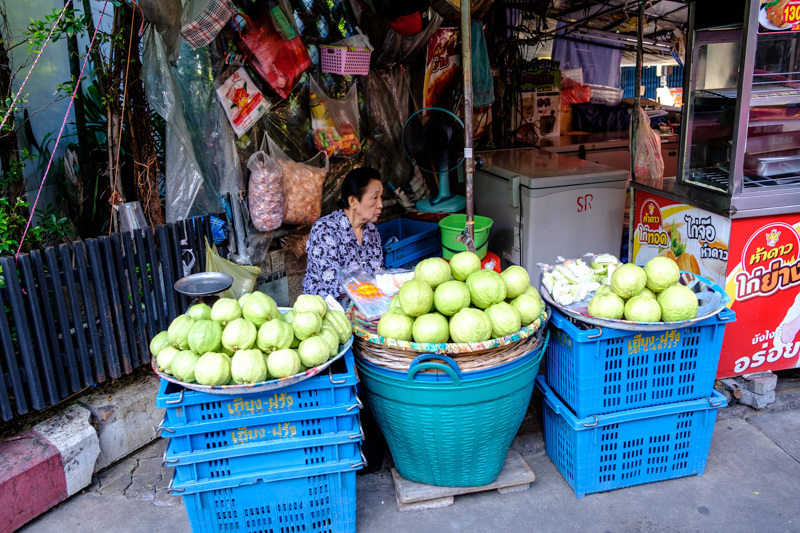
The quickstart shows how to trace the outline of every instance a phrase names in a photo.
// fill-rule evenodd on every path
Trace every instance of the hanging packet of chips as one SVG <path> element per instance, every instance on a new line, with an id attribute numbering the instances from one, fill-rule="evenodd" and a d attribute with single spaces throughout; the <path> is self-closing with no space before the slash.
<path id="1" fill-rule="evenodd" d="M 266 113 L 270 105 L 242 66 L 220 84 L 216 89 L 217 96 L 225 111 L 229 121 L 236 134 L 240 138 Z"/>

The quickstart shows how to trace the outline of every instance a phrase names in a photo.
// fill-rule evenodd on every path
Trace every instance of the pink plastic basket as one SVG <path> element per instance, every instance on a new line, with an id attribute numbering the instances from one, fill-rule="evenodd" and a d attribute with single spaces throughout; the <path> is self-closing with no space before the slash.
<path id="1" fill-rule="evenodd" d="M 351 48 L 322 45 L 320 47 L 320 58 L 321 68 L 323 72 L 344 75 L 366 75 L 369 70 L 371 50 L 367 48 Z"/>

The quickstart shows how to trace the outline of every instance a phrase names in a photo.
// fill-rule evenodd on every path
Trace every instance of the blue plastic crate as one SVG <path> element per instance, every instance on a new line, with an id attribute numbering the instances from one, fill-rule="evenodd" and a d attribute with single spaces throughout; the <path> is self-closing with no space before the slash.
<path id="1" fill-rule="evenodd" d="M 182 496 L 193 533 L 215 533 L 219 532 L 244 533 L 302 532 L 311 533 L 344 533 L 356 531 L 356 469 L 348 466 L 324 465 L 313 469 L 297 469 L 293 471 L 278 471 L 267 474 L 242 477 L 234 481 L 180 484 L 173 481 L 170 491 Z"/>
<path id="2" fill-rule="evenodd" d="M 399 268 L 408 266 L 422 259 L 441 255 L 441 238 L 438 224 L 401 218 L 397 218 L 377 226 L 384 251 L 385 268 Z M 390 244 L 385 244 L 393 237 L 397 237 L 398 241 Z"/>
<path id="3" fill-rule="evenodd" d="M 631 410 L 579 419 L 553 392 L 547 385 L 543 375 L 536 378 L 536 384 L 544 393 L 543 407 L 544 433 L 547 454 L 580 499 L 587 494 L 680 477 L 703 474 L 718 409 L 727 405 L 724 396 L 713 390 L 707 398 Z"/>
<path id="4" fill-rule="evenodd" d="M 238 396 L 234 395 L 211 394 L 187 389 L 179 385 L 163 380 L 156 397 L 156 407 L 165 409 L 164 425 L 174 428 L 180 425 L 229 420 L 236 424 L 245 425 L 247 418 L 266 414 L 289 413 L 297 413 L 297 417 L 303 417 L 302 410 L 339 406 L 351 406 L 356 403 L 355 386 L 358 382 L 352 350 L 348 350 L 341 358 L 333 363 L 326 372 L 290 386 L 261 393 L 249 393 Z"/>
<path id="5" fill-rule="evenodd" d="M 170 440 L 164 459 L 164 464 L 175 468 L 174 480 L 178 482 L 204 481 L 222 479 L 229 477 L 256 474 L 271 470 L 283 470 L 291 468 L 306 468 L 333 462 L 341 464 L 348 462 L 347 466 L 360 462 L 360 445 L 363 434 L 359 430 L 346 433 L 329 434 L 318 437 L 313 437 L 252 442 L 232 448 L 206 450 L 188 454 L 176 452 L 177 445 L 174 440 Z"/>
<path id="6" fill-rule="evenodd" d="M 355 403 L 348 407 L 342 406 L 328 408 L 306 409 L 294 412 L 269 414 L 254 416 L 241 420 L 231 419 L 198 423 L 169 427 L 166 422 L 162 424 L 162 436 L 170 439 L 170 449 L 172 454 L 190 454 L 212 450 L 220 450 L 224 452 L 237 453 L 239 449 L 255 443 L 275 441 L 304 441 L 309 438 L 341 434 L 360 433 L 359 403 Z"/>
<path id="7" fill-rule="evenodd" d="M 554 308 L 550 324 L 552 335 L 546 354 L 546 375 L 549 386 L 580 418 L 607 413 L 704 397 L 712 393 L 726 323 L 735 322 L 735 314 L 728 309 L 691 327 L 659 332 L 636 332 L 594 327 L 566 316 Z"/>

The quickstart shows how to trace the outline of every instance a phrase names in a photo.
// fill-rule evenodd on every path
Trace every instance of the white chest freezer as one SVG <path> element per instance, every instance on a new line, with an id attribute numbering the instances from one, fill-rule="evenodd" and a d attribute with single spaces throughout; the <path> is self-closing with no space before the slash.
<path id="1" fill-rule="evenodd" d="M 488 151 L 476 154 L 477 166 L 474 178 L 474 198 L 475 214 L 493 218 L 489 249 L 508 263 L 520 265 L 532 273 L 537 272 L 537 263 L 553 263 L 557 256 L 578 257 L 587 252 L 620 254 L 626 187 L 628 172 L 574 157 L 533 148 Z"/>

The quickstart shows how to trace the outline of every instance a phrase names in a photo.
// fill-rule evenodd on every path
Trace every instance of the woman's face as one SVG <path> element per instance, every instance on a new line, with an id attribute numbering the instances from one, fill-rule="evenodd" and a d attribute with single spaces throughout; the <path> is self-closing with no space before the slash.
<path id="1" fill-rule="evenodd" d="M 360 201 L 354 197 L 350 197 L 350 208 L 354 210 L 356 215 L 361 219 L 367 222 L 375 223 L 378 219 L 381 213 L 382 205 L 382 198 L 383 188 L 382 183 L 378 180 L 371 180 L 366 187 Z"/>

